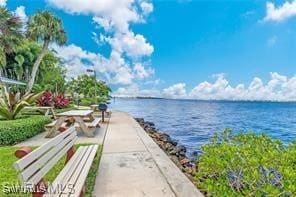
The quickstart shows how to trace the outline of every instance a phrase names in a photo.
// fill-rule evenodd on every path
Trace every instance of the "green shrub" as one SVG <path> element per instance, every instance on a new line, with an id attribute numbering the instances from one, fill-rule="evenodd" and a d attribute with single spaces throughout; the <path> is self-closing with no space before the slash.
<path id="1" fill-rule="evenodd" d="M 0 121 L 0 145 L 12 145 L 27 139 L 39 133 L 44 130 L 44 125 L 52 121 L 50 119 L 49 117 L 41 116 L 27 116 L 29 117 L 24 117 L 14 120 L 4 120 Z"/>
<path id="2" fill-rule="evenodd" d="M 95 99 L 87 98 L 82 98 L 80 103 L 79 104 L 79 105 L 84 106 L 89 106 L 96 103 Z"/>
<path id="3" fill-rule="evenodd" d="M 198 188 L 204 191 L 210 196 L 296 196 L 296 142 L 290 144 L 285 147 L 280 140 L 275 140 L 263 134 L 256 134 L 252 133 L 242 134 L 237 134 L 233 135 L 229 130 L 225 130 L 223 133 L 212 138 L 211 142 L 202 147 L 202 155 L 198 158 L 197 163 L 196 183 Z"/>

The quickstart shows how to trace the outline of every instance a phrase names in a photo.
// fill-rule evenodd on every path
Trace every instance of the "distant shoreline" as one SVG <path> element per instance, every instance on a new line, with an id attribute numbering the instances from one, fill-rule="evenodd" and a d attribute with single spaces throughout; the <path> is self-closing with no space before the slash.
<path id="1" fill-rule="evenodd" d="M 230 102 L 240 102 L 257 103 L 296 103 L 296 101 L 281 101 L 263 100 L 214 100 L 216 99 L 211 100 L 193 99 L 176 99 L 170 98 L 152 97 L 116 97 L 118 96 L 112 98 L 118 99 L 144 99 L 167 100 L 187 101 L 207 102 L 225 102 L 223 103 Z"/>

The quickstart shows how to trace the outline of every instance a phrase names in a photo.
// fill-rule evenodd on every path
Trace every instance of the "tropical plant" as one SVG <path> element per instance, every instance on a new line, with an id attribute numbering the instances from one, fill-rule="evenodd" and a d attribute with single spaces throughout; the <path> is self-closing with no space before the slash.
<path id="1" fill-rule="evenodd" d="M 22 37 L 21 29 L 22 25 L 21 20 L 17 17 L 11 14 L 6 8 L 2 7 L 0 7 L 0 65 L 2 68 L 6 66 L 6 58 L 7 54 L 11 54 L 15 49 L 18 44 L 19 44 Z"/>
<path id="2" fill-rule="evenodd" d="M 75 92 L 79 94 L 79 95 L 83 95 L 85 99 L 91 100 L 95 103 L 96 102 L 105 102 L 110 99 L 110 95 L 111 90 L 107 85 L 105 82 L 96 80 L 95 78 L 87 75 L 81 75 L 76 79 L 72 79 L 67 85 L 67 89 L 68 91 L 73 93 Z"/>
<path id="3" fill-rule="evenodd" d="M 62 95 L 59 95 L 55 96 L 53 100 L 54 100 L 54 104 L 55 108 L 58 108 L 59 109 L 68 107 L 70 103 L 70 101 L 66 96 L 61 94 Z"/>
<path id="4" fill-rule="evenodd" d="M 49 43 L 54 42 L 58 44 L 58 45 L 62 45 L 66 43 L 66 34 L 63 27 L 62 22 L 61 20 L 48 11 L 41 11 L 43 12 L 39 12 L 30 18 L 28 25 L 28 31 L 27 33 L 29 38 L 36 41 L 42 41 L 43 43 L 41 51 L 34 63 L 32 68 L 31 77 L 28 83 L 26 92 L 28 93 L 32 90 L 41 61 L 48 51 Z"/>
<path id="5" fill-rule="evenodd" d="M 24 109 L 24 107 L 28 106 L 33 103 L 34 103 L 37 98 L 43 94 L 43 92 L 36 94 L 31 93 L 26 95 L 22 97 L 21 96 L 20 92 L 16 93 L 10 92 L 5 92 L 2 88 L 2 98 L 0 98 L 0 116 L 1 116 L 6 119 L 9 120 L 15 119 L 18 114 Z"/>
<path id="6" fill-rule="evenodd" d="M 204 191 L 209 196 L 296 196 L 296 141 L 287 146 L 283 145 L 281 141 L 271 138 L 263 134 L 245 133 L 234 134 L 229 130 L 225 130 L 222 134 L 218 134 L 212 138 L 211 142 L 202 147 L 202 155 L 198 158 L 197 163 L 196 183 L 198 188 Z"/>
<path id="7" fill-rule="evenodd" d="M 53 96 L 52 92 L 47 91 L 45 92 L 36 100 L 36 104 L 39 106 L 53 106 L 54 104 L 54 94 Z"/>
<path id="8" fill-rule="evenodd" d="M 36 104 L 39 106 L 54 106 L 54 107 L 59 109 L 68 107 L 70 103 L 70 101 L 66 96 L 62 94 L 55 96 L 54 95 L 52 92 L 48 91 L 46 91 L 36 100 Z"/>
<path id="9" fill-rule="evenodd" d="M 5 68 L 6 72 L 5 72 L 7 77 L 13 79 L 15 79 L 23 81 L 27 81 L 29 80 L 32 69 L 33 64 L 41 50 L 41 48 L 37 43 L 30 41 L 26 39 L 23 39 L 21 43 L 17 46 L 13 53 L 7 55 L 7 64 Z"/>

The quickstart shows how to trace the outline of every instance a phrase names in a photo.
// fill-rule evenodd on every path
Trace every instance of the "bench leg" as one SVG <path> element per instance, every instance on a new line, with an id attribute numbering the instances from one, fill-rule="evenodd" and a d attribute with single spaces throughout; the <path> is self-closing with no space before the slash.
<path id="1" fill-rule="evenodd" d="M 62 124 L 66 119 L 65 117 L 60 117 L 57 121 L 55 125 L 50 129 L 48 130 L 48 134 L 44 137 L 49 138 L 51 138 L 55 136 L 57 131 L 58 131 L 60 127 Z"/>
<path id="2" fill-rule="evenodd" d="M 84 134 L 89 137 L 94 137 L 94 132 L 87 127 L 84 122 L 82 118 L 80 117 L 74 117 L 75 120 L 79 125 Z"/>
<path id="3" fill-rule="evenodd" d="M 41 179 L 41 180 L 38 184 L 33 187 L 35 187 L 35 191 L 40 191 L 38 192 L 34 192 L 32 193 L 32 197 L 43 197 L 44 193 L 45 194 L 48 187 L 46 183 L 45 183 L 43 179 Z"/>
<path id="4" fill-rule="evenodd" d="M 51 109 L 52 115 L 54 119 L 58 119 L 57 118 L 55 114 L 54 109 Z"/>
<path id="5" fill-rule="evenodd" d="M 79 197 L 83 197 L 85 193 L 85 189 L 86 191 L 85 186 L 83 186 L 82 190 L 79 196 Z"/>
<path id="6" fill-rule="evenodd" d="M 73 146 L 67 151 L 67 155 L 65 164 L 67 164 L 70 159 L 71 159 L 75 152 L 75 150 Z"/>
<path id="7" fill-rule="evenodd" d="M 48 116 L 49 114 L 49 109 L 47 109 L 45 113 L 45 116 Z"/>

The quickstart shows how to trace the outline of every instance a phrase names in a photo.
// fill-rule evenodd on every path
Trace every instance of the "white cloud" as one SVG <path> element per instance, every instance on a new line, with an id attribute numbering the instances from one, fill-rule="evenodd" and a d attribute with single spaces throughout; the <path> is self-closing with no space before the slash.
<path id="1" fill-rule="evenodd" d="M 147 15 L 153 11 L 153 5 L 152 4 L 145 1 L 143 1 L 140 5 L 142 10 L 145 15 Z"/>
<path id="2" fill-rule="evenodd" d="M 67 46 L 60 46 L 54 45 L 50 46 L 57 52 L 57 54 L 61 59 L 64 65 L 67 70 L 67 78 L 75 77 L 81 74 L 86 73 L 86 69 L 91 67 L 95 69 L 99 78 L 105 81 L 110 84 L 116 84 L 125 85 L 132 84 L 134 81 L 139 79 L 142 80 L 151 76 L 155 71 L 149 67 L 145 68 L 145 66 L 137 62 L 134 67 L 130 67 L 120 55 L 120 54 L 114 51 L 111 54 L 109 58 L 106 58 L 100 54 L 87 51 L 78 46 L 72 44 Z"/>
<path id="3" fill-rule="evenodd" d="M 142 64 L 138 63 L 136 63 L 134 67 L 134 71 L 135 75 L 138 79 L 144 79 L 149 77 L 154 74 L 154 70 L 152 68 L 148 68 L 146 69 Z"/>
<path id="4" fill-rule="evenodd" d="M 185 83 L 180 83 L 174 84 L 160 91 L 153 88 L 149 89 L 141 90 L 138 86 L 133 84 L 129 86 L 119 88 L 115 93 L 115 95 L 120 96 L 141 96 L 160 97 L 176 99 L 187 99 L 210 100 L 246 100 L 253 101 L 258 100 L 281 101 L 296 101 L 296 75 L 289 78 L 289 77 L 279 74 L 275 72 L 270 72 L 270 80 L 265 83 L 258 77 L 254 77 L 249 84 L 239 84 L 235 86 L 230 85 L 224 74 L 214 75 L 215 81 L 211 82 L 205 81 L 200 83 L 195 87 L 187 92 Z"/>
<path id="5" fill-rule="evenodd" d="M 82 70 L 89 66 L 93 66 L 108 83 L 126 85 L 130 85 L 134 83 L 138 80 L 144 80 L 154 74 L 154 70 L 149 67 L 149 63 L 146 62 L 154 50 L 153 46 L 149 43 L 143 35 L 134 33 L 129 25 L 132 23 L 141 23 L 145 22 L 145 17 L 153 11 L 153 4 L 148 0 L 66 0 L 47 0 L 50 4 L 71 14 L 79 14 L 90 15 L 95 25 L 103 28 L 104 32 L 99 34 L 99 35 L 92 31 L 93 39 L 98 45 L 106 44 L 110 45 L 111 49 L 110 55 L 107 57 L 102 56 L 104 55 L 84 51 L 79 47 L 71 45 L 66 47 L 59 47 L 61 54 L 66 53 L 68 54 L 60 56 L 67 62 L 68 66 L 72 65 L 75 67 L 83 67 L 81 68 L 77 68 L 77 71 L 69 71 L 70 75 L 77 75 Z M 75 61 L 75 65 L 71 63 Z"/>
<path id="6" fill-rule="evenodd" d="M 143 56 L 150 56 L 153 52 L 154 49 L 152 45 L 146 42 L 146 40 L 144 36 L 139 34 L 133 34 L 135 33 L 128 31 L 130 32 L 128 32 L 124 34 L 120 33 L 116 33 L 113 37 L 104 37 L 104 40 L 110 44 L 113 50 L 115 50 L 132 58 L 135 58 Z"/>
<path id="7" fill-rule="evenodd" d="M 5 7 L 6 5 L 6 0 L 0 0 L 0 7 Z"/>
<path id="8" fill-rule="evenodd" d="M 28 18 L 25 12 L 25 7 L 23 6 L 18 6 L 14 12 L 15 15 L 21 19 L 21 21 L 25 23 L 26 21 L 27 23 Z"/>
<path id="9" fill-rule="evenodd" d="M 278 22 L 283 21 L 294 16 L 296 16 L 296 1 L 294 0 L 292 1 L 287 1 L 282 5 L 278 7 L 276 7 L 274 3 L 270 2 L 267 2 L 266 5 L 266 15 L 264 19 L 264 21 L 274 21 Z"/>
<path id="10" fill-rule="evenodd" d="M 27 25 L 26 24 L 28 20 L 28 16 L 26 15 L 25 8 L 24 6 L 18 6 L 14 12 L 13 12 L 15 16 L 19 17 L 22 23 L 23 23 L 22 30 L 24 32 L 26 32 L 27 28 Z"/>
<path id="11" fill-rule="evenodd" d="M 199 99 L 206 100 L 261 100 L 284 101 L 296 101 L 296 76 L 289 78 L 285 76 L 279 74 L 275 72 L 270 72 L 270 79 L 265 85 L 260 78 L 256 77 L 252 80 L 248 87 L 243 84 L 240 84 L 234 87 L 231 86 L 224 76 L 218 77 L 214 83 L 204 82 L 201 83 L 191 90 L 187 98 Z"/>
<path id="12" fill-rule="evenodd" d="M 108 26 L 112 26 L 118 31 L 123 32 L 127 32 L 129 28 L 129 23 L 134 22 L 141 22 L 144 15 L 150 13 L 153 9 L 153 5 L 149 1 L 141 0 L 80 0 L 66 0 L 68 1 L 60 0 L 48 0 L 48 2 L 57 7 L 66 11 L 70 13 L 77 14 L 82 14 L 91 15 L 95 17 L 95 21 L 104 27 Z M 142 8 L 140 13 L 138 8 L 139 6 Z"/>
<path id="13" fill-rule="evenodd" d="M 116 90 L 113 94 L 113 96 L 122 97 L 136 97 L 140 96 L 145 97 L 161 97 L 161 94 L 159 90 L 155 89 L 140 89 L 137 84 L 133 84 L 125 87 L 121 87 Z"/>
<path id="14" fill-rule="evenodd" d="M 163 93 L 164 97 L 171 98 L 175 98 L 173 99 L 180 98 L 185 98 L 186 96 L 186 88 L 185 90 L 186 84 L 184 83 L 177 83 L 179 84 L 175 84 L 163 90 Z"/>

